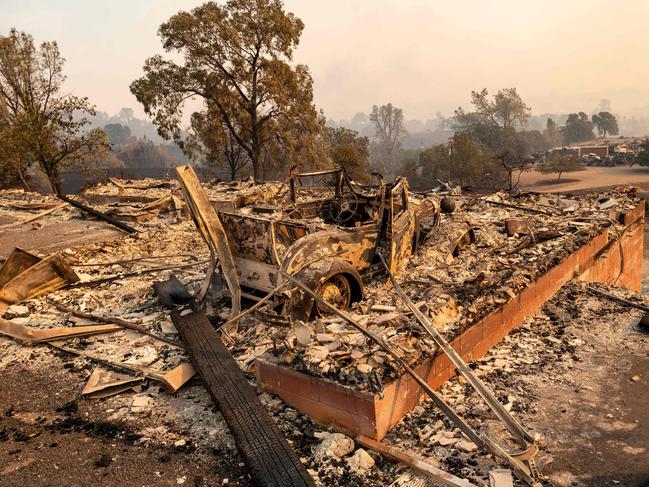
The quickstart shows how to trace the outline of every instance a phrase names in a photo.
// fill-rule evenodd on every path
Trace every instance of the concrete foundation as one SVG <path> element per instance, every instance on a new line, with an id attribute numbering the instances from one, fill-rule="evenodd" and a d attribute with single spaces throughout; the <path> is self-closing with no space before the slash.
<path id="1" fill-rule="evenodd" d="M 642 201 L 637 207 L 621 216 L 625 226 L 620 235 L 609 229 L 605 230 L 538 279 L 515 298 L 471 326 L 452 342 L 453 348 L 468 362 L 478 359 L 527 318 L 533 314 L 565 284 L 573 279 L 624 287 L 636 291 L 640 290 L 642 275 L 645 205 Z M 257 384 L 261 390 L 277 395 L 321 425 L 331 426 L 354 437 L 360 434 L 379 440 L 419 402 L 423 392 L 410 376 L 404 375 L 388 385 L 379 393 L 360 392 L 328 380 L 311 376 L 261 358 L 256 361 Z M 455 369 L 444 353 L 438 352 L 435 356 L 421 363 L 415 370 L 435 389 L 455 374 Z"/>

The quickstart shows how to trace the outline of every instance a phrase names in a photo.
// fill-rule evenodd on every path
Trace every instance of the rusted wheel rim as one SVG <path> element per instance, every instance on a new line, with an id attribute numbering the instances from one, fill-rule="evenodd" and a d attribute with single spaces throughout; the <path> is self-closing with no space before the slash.
<path id="1" fill-rule="evenodd" d="M 326 302 L 339 309 L 345 310 L 349 308 L 351 301 L 351 286 L 347 278 L 339 274 L 338 274 L 331 277 L 319 287 L 318 293 Z M 320 315 L 329 314 L 326 308 L 321 305 L 317 305 L 318 312 Z"/>

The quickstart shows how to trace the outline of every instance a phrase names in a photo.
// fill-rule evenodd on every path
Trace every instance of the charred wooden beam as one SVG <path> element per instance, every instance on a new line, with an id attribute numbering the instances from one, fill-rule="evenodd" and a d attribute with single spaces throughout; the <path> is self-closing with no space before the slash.
<path id="1" fill-rule="evenodd" d="M 119 220 L 70 198 L 66 195 L 60 194 L 56 196 L 63 201 L 79 209 L 116 227 L 128 233 L 136 233 L 139 231 Z"/>
<path id="2" fill-rule="evenodd" d="M 219 408 L 230 428 L 239 449 L 246 462 L 255 485 L 267 487 L 299 487 L 316 486 L 301 462 L 269 415 L 236 362 L 222 342 L 220 337 L 205 315 L 194 307 L 194 312 L 183 316 L 177 311 L 172 312 L 172 320 L 185 342 L 187 351 L 195 368 L 203 379 L 210 395 Z"/>

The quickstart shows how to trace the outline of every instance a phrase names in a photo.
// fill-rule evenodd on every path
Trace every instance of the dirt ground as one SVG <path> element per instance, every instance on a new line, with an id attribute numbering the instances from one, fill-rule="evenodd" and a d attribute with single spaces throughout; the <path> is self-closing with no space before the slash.
<path id="1" fill-rule="evenodd" d="M 535 171 L 524 172 L 521 176 L 520 182 L 521 188 L 541 192 L 563 192 L 590 189 L 590 190 L 626 184 L 639 185 L 649 185 L 649 168 L 637 166 L 618 166 L 614 167 L 587 167 L 582 171 L 562 174 L 561 180 L 557 180 L 556 174 L 545 174 Z"/>
<path id="2" fill-rule="evenodd" d="M 554 484 L 600 486 L 616 484 L 641 487 L 649 484 L 649 416 L 646 406 L 649 402 L 649 335 L 638 328 L 639 313 L 620 314 L 613 320 L 594 321 L 591 328 L 571 325 L 571 315 L 561 316 L 564 311 L 560 310 L 557 319 L 566 321 L 565 333 L 579 344 L 556 377 L 543 374 L 526 376 L 524 381 L 534 394 L 534 413 L 530 419 L 530 427 L 542 435 L 554 461 L 544 471 Z M 632 380 L 633 376 L 640 376 L 639 383 Z"/>
<path id="3" fill-rule="evenodd" d="M 224 456 L 219 453 L 196 452 L 194 446 L 180 448 L 167 444 L 138 444 L 142 434 L 137 429 L 107 420 L 105 411 L 98 404 L 77 403 L 79 392 L 79 378 L 73 369 L 66 369 L 64 360 L 59 366 L 40 371 L 27 364 L 23 366 L 10 366 L 3 369 L 0 392 L 0 408 L 3 415 L 0 425 L 0 483 L 5 486 L 161 485 L 220 485 L 224 478 L 236 479 L 245 474 L 239 466 L 240 461 L 234 453 Z"/>
<path id="4" fill-rule="evenodd" d="M 34 224 L 25 228 L 14 228 L 9 231 L 0 230 L 0 258 L 6 258 L 15 247 L 39 249 L 43 254 L 49 254 L 70 247 L 100 242 L 123 235 L 120 231 L 96 221 L 86 221 L 71 220 L 58 223 Z M 14 222 L 0 221 L 0 224 L 9 224 Z"/>

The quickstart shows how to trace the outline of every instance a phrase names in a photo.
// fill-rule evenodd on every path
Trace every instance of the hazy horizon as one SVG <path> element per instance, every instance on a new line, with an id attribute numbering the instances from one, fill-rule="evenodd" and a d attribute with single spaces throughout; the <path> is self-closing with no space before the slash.
<path id="1" fill-rule="evenodd" d="M 492 92 L 504 87 L 516 87 L 535 114 L 594 110 L 601 98 L 610 99 L 614 113 L 649 116 L 649 71 L 643 46 L 649 46 L 649 31 L 644 24 L 649 16 L 649 2 L 628 0 L 619 14 L 602 0 L 579 0 L 567 3 L 556 0 L 537 1 L 495 0 L 491 2 L 460 0 L 450 3 L 382 0 L 349 2 L 334 0 L 328 2 L 285 0 L 285 7 L 305 22 L 304 34 L 294 59 L 309 66 L 315 82 L 315 103 L 331 120 L 349 119 L 357 112 L 369 112 L 372 105 L 390 102 L 402 108 L 407 119 L 428 119 L 438 111 L 448 115 L 459 105 L 468 107 L 470 90 L 486 87 Z M 56 39 L 66 60 L 67 89 L 76 94 L 89 97 L 99 110 L 115 114 L 121 107 L 131 107 L 142 117 L 142 108 L 128 90 L 129 83 L 141 75 L 145 58 L 163 51 L 157 33 L 158 26 L 177 11 L 190 9 L 203 1 L 151 0 L 100 2 L 85 1 L 4 0 L 0 6 L 0 31 L 5 36 L 12 26 L 32 34 L 37 42 Z"/>

